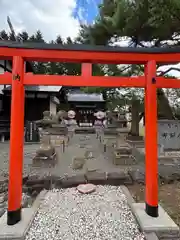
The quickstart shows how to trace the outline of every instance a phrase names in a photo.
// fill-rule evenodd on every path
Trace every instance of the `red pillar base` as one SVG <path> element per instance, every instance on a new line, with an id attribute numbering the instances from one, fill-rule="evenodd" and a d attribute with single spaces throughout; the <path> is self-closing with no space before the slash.
<path id="1" fill-rule="evenodd" d="M 159 216 L 158 211 L 158 206 L 152 206 L 147 203 L 146 204 L 146 209 L 145 210 L 148 215 L 152 217 L 158 217 Z"/>
<path id="2" fill-rule="evenodd" d="M 7 225 L 14 225 L 20 221 L 21 219 L 21 209 L 21 208 L 14 211 L 8 211 L 7 214 Z"/>

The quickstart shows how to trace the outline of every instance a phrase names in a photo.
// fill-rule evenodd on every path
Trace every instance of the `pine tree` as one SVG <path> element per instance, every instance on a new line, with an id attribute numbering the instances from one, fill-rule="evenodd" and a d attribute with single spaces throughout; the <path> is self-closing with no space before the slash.
<path id="1" fill-rule="evenodd" d="M 9 40 L 9 37 L 5 30 L 2 30 L 0 33 L 0 40 Z"/>

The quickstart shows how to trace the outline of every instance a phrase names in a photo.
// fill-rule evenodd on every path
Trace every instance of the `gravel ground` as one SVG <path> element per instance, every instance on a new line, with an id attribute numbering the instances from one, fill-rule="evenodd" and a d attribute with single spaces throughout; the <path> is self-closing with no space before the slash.
<path id="1" fill-rule="evenodd" d="M 86 195 L 81 194 L 77 192 L 76 188 L 62 189 L 58 190 L 54 189 L 48 192 L 44 200 L 41 205 L 32 225 L 26 237 L 26 240 L 44 240 L 49 239 L 54 240 L 58 239 L 59 240 L 100 240 L 142 240 L 146 238 L 144 236 L 140 231 L 130 210 L 127 204 L 126 196 L 122 193 L 121 187 L 107 186 L 97 186 L 96 192 Z"/>

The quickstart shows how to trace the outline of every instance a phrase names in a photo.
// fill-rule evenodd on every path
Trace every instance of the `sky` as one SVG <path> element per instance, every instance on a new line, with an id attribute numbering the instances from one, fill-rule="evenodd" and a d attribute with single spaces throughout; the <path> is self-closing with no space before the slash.
<path id="1" fill-rule="evenodd" d="M 17 33 L 25 29 L 29 34 L 33 34 L 39 29 L 41 30 L 46 40 L 49 41 L 56 38 L 57 35 L 61 35 L 64 39 L 70 36 L 73 38 L 77 36 L 79 29 L 81 23 L 92 23 L 92 22 L 98 13 L 98 5 L 102 0 L 18 0 L 14 1 L 10 0 L 0 0 L 0 29 L 5 29 L 9 30 L 6 19 L 7 19 L 7 15 L 9 16 L 16 32 Z"/>
<path id="2" fill-rule="evenodd" d="M 50 41 L 54 39 L 59 35 L 65 39 L 69 36 L 74 39 L 78 34 L 81 23 L 91 24 L 94 20 L 98 13 L 98 6 L 103 0 L 14 0 L 0 0 L 0 30 L 4 30 L 10 31 L 7 22 L 7 16 L 9 16 L 14 27 L 16 33 L 20 32 L 24 30 L 28 32 L 30 36 L 38 30 L 41 30 L 46 41 Z M 179 72 L 171 71 L 173 72 L 169 72 L 175 76 L 179 76 Z M 128 43 L 124 41 L 120 44 L 124 46 Z"/>

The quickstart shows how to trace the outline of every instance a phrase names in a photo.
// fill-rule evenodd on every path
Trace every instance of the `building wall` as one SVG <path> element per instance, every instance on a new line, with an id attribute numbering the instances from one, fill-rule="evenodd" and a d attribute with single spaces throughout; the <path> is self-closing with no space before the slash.
<path id="1" fill-rule="evenodd" d="M 33 121 L 38 120 L 43 118 L 43 112 L 47 110 L 49 111 L 49 98 L 44 99 L 38 98 L 26 98 L 25 101 L 25 121 Z M 11 99 L 11 97 L 9 96 L 3 96 L 3 114 L 4 118 L 10 120 Z"/>
<path id="2" fill-rule="evenodd" d="M 45 111 L 49 111 L 49 98 L 43 99 L 39 98 L 29 99 L 31 98 L 26 98 L 25 105 L 25 120 L 32 121 L 39 120 L 43 118 L 43 112 Z"/>
<path id="3" fill-rule="evenodd" d="M 50 105 L 49 108 L 51 114 L 55 115 L 57 112 L 57 104 L 56 104 L 50 100 L 49 105 Z"/>

